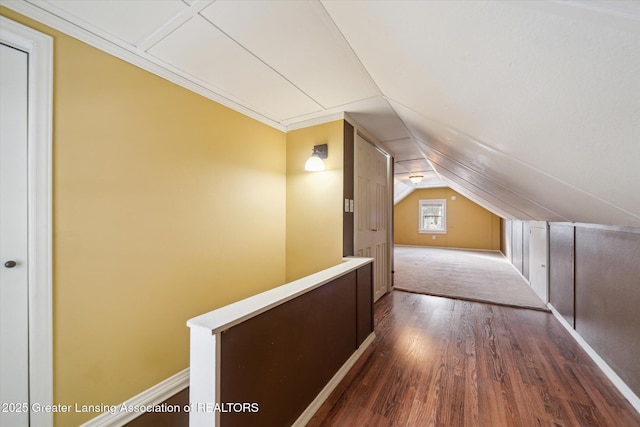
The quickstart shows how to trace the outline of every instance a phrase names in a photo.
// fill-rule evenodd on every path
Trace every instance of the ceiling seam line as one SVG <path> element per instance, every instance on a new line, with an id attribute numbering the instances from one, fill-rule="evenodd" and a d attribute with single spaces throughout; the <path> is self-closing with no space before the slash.
<path id="1" fill-rule="evenodd" d="M 198 15 L 203 10 L 212 4 L 214 0 L 207 0 L 191 6 L 185 3 L 186 8 L 181 11 L 171 19 L 139 43 L 136 47 L 145 52 L 152 48 L 194 17 Z"/>
<path id="2" fill-rule="evenodd" d="M 329 109 L 323 105 L 313 97 L 294 83 L 281 73 L 274 68 L 261 58 L 255 54 L 250 50 L 215 24 L 213 22 L 203 15 L 200 15 L 201 17 L 223 34 L 230 40 L 248 53 L 287 82 L 290 84 L 303 94 L 320 108 L 326 112 Z M 284 119 L 280 119 L 280 123 L 281 121 Z"/>
<path id="3" fill-rule="evenodd" d="M 344 41 L 354 56 L 357 60 L 362 69 L 366 74 L 371 82 L 375 87 L 378 92 L 379 96 L 385 97 L 384 93 L 380 88 L 378 84 L 375 80 L 371 75 L 369 71 L 362 61 L 360 57 L 356 52 L 352 45 L 349 42 L 337 24 L 334 20 L 331 15 L 326 9 L 321 0 L 317 0 L 317 2 L 333 25 L 335 29 Z"/>

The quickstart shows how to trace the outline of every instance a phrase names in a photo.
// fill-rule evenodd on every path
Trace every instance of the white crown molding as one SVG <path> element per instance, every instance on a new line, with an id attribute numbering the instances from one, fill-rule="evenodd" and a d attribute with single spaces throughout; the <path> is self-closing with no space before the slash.
<path id="1" fill-rule="evenodd" d="M 106 53 L 116 57 L 229 108 L 278 130 L 285 132 L 344 119 L 346 115 L 343 110 L 332 109 L 308 114 L 298 119 L 292 118 L 280 120 L 252 106 L 221 89 L 213 86 L 190 74 L 168 64 L 146 52 L 150 45 L 171 31 L 168 26 L 163 27 L 157 34 L 153 34 L 138 47 L 132 45 L 98 28 L 89 27 L 85 29 L 71 22 L 72 16 L 68 16 L 67 12 L 55 8 L 55 3 L 41 2 L 30 0 L 0 0 L 1 5 L 64 33 Z M 198 12 L 212 2 L 207 0 L 195 4 L 171 21 L 171 25 L 179 25 L 198 13 Z"/>
<path id="2" fill-rule="evenodd" d="M 289 124 L 286 128 L 287 132 L 294 130 L 306 128 L 312 126 L 328 123 L 333 121 L 345 119 L 345 112 L 339 112 L 333 114 L 312 118 Z"/>
<path id="3" fill-rule="evenodd" d="M 32 2 L 28 0 L 2 0 L 0 4 L 25 16 L 33 19 L 86 43 L 91 46 L 134 65 L 142 69 L 174 83 L 240 113 L 281 131 L 286 131 L 286 127 L 267 114 L 245 106 L 241 101 L 219 89 L 209 85 L 180 70 L 169 67 L 161 61 L 149 54 L 128 44 L 117 38 L 103 32 L 91 32 L 79 27 L 58 15 L 58 11 L 53 9 L 51 5 L 45 2 Z"/>

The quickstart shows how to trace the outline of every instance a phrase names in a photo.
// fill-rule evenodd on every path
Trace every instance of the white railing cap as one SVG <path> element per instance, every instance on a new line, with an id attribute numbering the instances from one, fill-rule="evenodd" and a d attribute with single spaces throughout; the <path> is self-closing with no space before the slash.
<path id="1" fill-rule="evenodd" d="M 373 261 L 372 258 L 347 257 L 343 258 L 343 262 L 339 264 L 288 283 L 214 310 L 188 320 L 186 325 L 191 328 L 198 327 L 209 329 L 212 334 L 219 332 L 292 299 L 359 268 Z"/>

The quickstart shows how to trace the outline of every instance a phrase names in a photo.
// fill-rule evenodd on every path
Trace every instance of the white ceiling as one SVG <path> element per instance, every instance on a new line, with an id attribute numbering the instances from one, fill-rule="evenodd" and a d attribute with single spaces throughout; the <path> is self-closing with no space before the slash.
<path id="1" fill-rule="evenodd" d="M 0 3 L 277 128 L 287 130 L 346 113 L 395 154 L 397 182 L 401 190 L 411 172 L 424 175 L 423 186 L 442 185 L 440 178 L 453 188 L 500 215 L 509 218 L 640 226 L 640 2 L 636 1 L 374 1 L 316 1 L 44 0 L 0 0 Z"/>

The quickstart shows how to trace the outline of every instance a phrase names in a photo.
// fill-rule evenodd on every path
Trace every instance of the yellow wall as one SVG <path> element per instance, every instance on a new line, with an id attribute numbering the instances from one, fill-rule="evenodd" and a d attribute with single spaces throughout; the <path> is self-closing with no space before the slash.
<path id="1" fill-rule="evenodd" d="M 286 274 L 288 282 L 342 262 L 343 152 L 343 120 L 323 124 L 289 132 L 287 136 L 287 226 L 286 251 L 287 257 Z M 305 172 L 304 165 L 312 151 L 314 145 L 328 143 L 328 157 L 325 161 L 326 170 L 321 172 Z"/>
<path id="2" fill-rule="evenodd" d="M 496 250 L 500 250 L 500 218 L 450 188 L 417 189 L 396 205 L 394 209 L 394 243 L 401 245 L 428 246 Z M 418 232 L 419 223 L 418 219 L 419 203 L 420 199 L 446 199 L 447 221 L 447 234 L 424 234 Z M 456 200 L 452 200 L 451 196 L 455 196 Z"/>
<path id="3" fill-rule="evenodd" d="M 54 133 L 53 137 L 54 275 L 53 287 L 54 401 L 60 404 L 118 404 L 189 366 L 189 343 L 186 319 L 285 282 L 286 135 L 56 31 L 2 8 L 0 13 L 54 37 Z M 78 425 L 98 414 L 57 414 L 56 426 Z M 333 162 L 340 161 L 334 150 Z M 333 180 L 333 170 L 325 175 Z"/>

